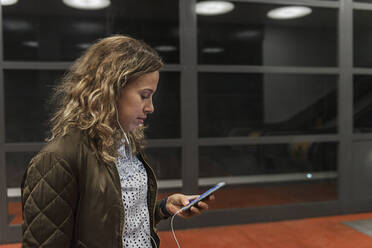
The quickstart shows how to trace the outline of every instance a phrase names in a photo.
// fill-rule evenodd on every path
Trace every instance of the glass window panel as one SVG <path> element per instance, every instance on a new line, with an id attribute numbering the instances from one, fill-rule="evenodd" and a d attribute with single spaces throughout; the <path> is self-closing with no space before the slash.
<path id="1" fill-rule="evenodd" d="M 167 147 L 157 148 L 153 147 L 151 148 L 146 148 L 146 153 L 148 157 L 149 162 L 157 177 L 158 183 L 158 188 L 157 199 L 159 200 L 164 198 L 172 194 L 182 192 L 182 182 L 181 173 L 182 169 L 181 164 L 181 148 L 175 147 Z"/>
<path id="2" fill-rule="evenodd" d="M 161 72 L 158 87 L 156 92 L 153 97 L 154 113 L 148 116 L 145 125 L 148 125 L 146 132 L 148 138 L 180 138 L 180 130 L 181 126 L 180 121 L 180 72 Z"/>
<path id="3" fill-rule="evenodd" d="M 6 142 L 42 142 L 46 136 L 48 128 L 48 120 L 51 113 L 51 107 L 48 103 L 53 92 L 53 88 L 56 84 L 63 73 L 62 71 L 11 70 L 4 71 L 5 87 Z M 153 115 L 149 116 L 147 133 L 149 138 L 175 138 L 180 137 L 180 76 L 178 72 L 162 72 L 160 78 L 158 89 L 154 97 L 154 105 L 156 109 Z M 32 115 L 32 121 L 29 120 Z"/>
<path id="4" fill-rule="evenodd" d="M 337 76 L 330 75 L 281 74 L 215 73 L 200 73 L 198 79 L 199 129 L 199 137 L 253 136 L 307 134 L 335 133 L 337 129 Z"/>
<path id="5" fill-rule="evenodd" d="M 266 16 L 269 11 L 284 6 L 280 5 L 234 2 L 235 7 L 231 12 L 221 15 L 206 16 L 200 15 L 197 16 L 198 25 L 198 62 L 201 64 L 245 64 L 249 65 L 312 66 L 337 66 L 337 24 L 338 16 L 337 9 L 331 9 L 315 7 L 311 7 L 312 11 L 309 15 L 299 18 L 280 20 L 271 19 Z"/>
<path id="6" fill-rule="evenodd" d="M 175 147 L 163 147 L 159 148 L 151 147 L 146 148 L 146 153 L 148 157 L 150 164 L 156 175 L 158 180 L 173 180 L 177 179 L 181 180 L 181 148 Z M 167 185 L 167 187 L 177 187 L 181 185 L 173 184 L 171 185 Z"/>
<path id="7" fill-rule="evenodd" d="M 216 198 L 225 200 L 212 203 L 212 208 L 237 208 L 298 203 L 305 202 L 337 200 L 337 143 L 330 143 L 301 142 L 303 143 L 259 145 L 219 146 L 208 146 L 199 148 L 199 182 L 228 181 L 228 186 L 216 192 Z"/>
<path id="8" fill-rule="evenodd" d="M 145 41 L 157 49 L 166 63 L 179 63 L 178 1 L 168 0 L 148 1 L 144 0 L 130 1 L 111 0 L 111 5 L 107 8 L 96 10 L 85 10 L 69 7 L 59 0 L 32 0 L 28 1 L 22 0 L 16 4 L 2 7 L 3 18 L 4 56 L 5 60 L 29 60 L 52 61 L 70 61 L 76 59 L 95 40 L 114 34 L 127 34 Z"/>
<path id="9" fill-rule="evenodd" d="M 52 93 L 57 81 L 62 75 L 64 71 L 50 71 L 28 70 L 4 70 L 5 94 L 5 116 L 6 142 L 42 142 L 47 135 L 48 125 L 48 120 L 51 113 L 50 103 L 49 105 L 48 102 L 51 98 Z"/>
<path id="10" fill-rule="evenodd" d="M 6 182 L 8 210 L 8 224 L 13 225 L 22 224 L 22 213 L 20 197 L 21 197 L 21 182 L 25 171 L 31 158 L 35 156 L 37 152 L 8 152 L 5 157 L 6 161 Z"/>
<path id="11" fill-rule="evenodd" d="M 177 147 L 165 147 L 159 148 L 151 147 L 146 149 L 146 153 L 148 157 L 149 162 L 155 173 L 157 177 L 158 183 L 158 190 L 157 199 L 162 199 L 172 194 L 182 192 L 182 177 L 181 179 L 182 171 L 181 152 L 181 148 Z"/>
<path id="12" fill-rule="evenodd" d="M 354 10 L 354 40 L 353 44 L 354 48 L 354 67 L 372 67 L 372 51 L 371 47 L 372 37 L 372 11 L 368 10 Z"/>
<path id="13" fill-rule="evenodd" d="M 355 75 L 354 78 L 354 83 L 353 96 L 354 94 L 353 103 L 354 104 L 353 109 L 354 113 L 353 114 L 354 132 L 359 133 L 363 133 L 372 132 L 372 75 Z"/>

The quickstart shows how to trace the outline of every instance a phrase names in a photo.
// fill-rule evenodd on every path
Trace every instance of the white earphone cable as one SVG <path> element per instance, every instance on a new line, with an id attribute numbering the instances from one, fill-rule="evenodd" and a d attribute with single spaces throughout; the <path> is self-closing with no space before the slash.
<path id="1" fill-rule="evenodd" d="M 181 248 L 176 236 L 175 233 L 173 226 L 174 217 L 179 214 L 182 210 L 182 209 L 178 210 L 171 218 L 171 228 L 173 236 L 176 242 L 178 248 Z"/>
<path id="2" fill-rule="evenodd" d="M 116 113 L 116 117 L 118 125 L 122 132 L 126 143 L 127 143 L 129 152 L 129 157 L 131 162 L 133 162 L 133 157 L 132 157 L 133 155 L 132 154 L 131 145 L 127 135 L 124 131 L 119 121 L 119 118 L 118 111 L 117 107 L 115 107 Z M 124 156 L 126 156 L 126 152 L 124 148 Z"/>
<path id="3" fill-rule="evenodd" d="M 118 111 L 116 106 L 116 114 L 117 122 L 124 136 L 126 144 L 127 143 L 129 147 L 129 154 L 131 163 L 133 161 L 132 159 L 132 155 L 131 148 L 129 140 L 120 123 L 119 120 Z M 158 248 L 157 245 L 156 241 L 154 239 L 151 235 L 152 234 L 148 234 L 150 237 L 150 241 L 154 242 L 155 248 Z M 124 156 L 126 156 L 126 152 L 124 147 Z"/>
<path id="4" fill-rule="evenodd" d="M 178 248 L 181 248 L 178 241 L 176 236 L 175 233 L 173 226 L 174 217 L 179 214 L 182 210 L 183 209 L 179 209 L 171 218 L 171 227 L 173 236 L 177 244 Z M 131 149 L 129 140 L 121 125 L 119 121 L 118 111 L 116 107 L 116 114 L 117 122 L 124 136 L 126 143 L 128 144 L 130 153 L 131 153 Z M 149 235 L 152 241 L 155 245 L 155 248 L 157 248 L 157 244 L 153 237 L 152 238 L 151 234 Z M 124 148 L 124 152 L 125 154 L 125 150 Z M 129 155 L 132 156 L 132 154 Z"/>
<path id="5" fill-rule="evenodd" d="M 150 235 L 152 234 L 149 235 L 154 244 L 155 244 L 155 248 L 157 248 L 157 244 L 153 237 Z"/>

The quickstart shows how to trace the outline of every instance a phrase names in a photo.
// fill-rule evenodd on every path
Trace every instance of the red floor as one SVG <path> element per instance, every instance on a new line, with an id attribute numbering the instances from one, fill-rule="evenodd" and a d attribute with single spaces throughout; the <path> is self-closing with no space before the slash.
<path id="1" fill-rule="evenodd" d="M 317 218 L 289 221 L 231 226 L 178 231 L 176 233 L 178 239 L 182 247 L 204 247 L 225 248 L 236 247 L 259 248 L 358 248 L 372 248 L 372 238 L 345 225 L 341 222 L 356 220 L 371 219 L 372 213 L 364 213 L 366 214 L 345 215 L 341 216 Z M 162 247 L 176 247 L 173 237 L 171 232 L 163 232 L 160 234 L 162 241 Z"/>
<path id="2" fill-rule="evenodd" d="M 271 185 L 262 185 L 242 186 L 238 188 L 229 188 L 229 187 L 221 189 L 216 192 L 215 191 L 216 201 L 212 202 L 211 203 L 210 209 L 237 208 L 279 205 L 292 204 L 304 202 L 313 202 L 337 200 L 337 182 L 317 182 L 319 183 L 303 184 Z M 160 199 L 175 192 L 159 193 L 158 198 Z M 223 201 L 219 201 L 218 199 L 223 199 Z"/>
<path id="3" fill-rule="evenodd" d="M 252 224 L 220 227 L 195 229 L 175 231 L 181 246 L 185 248 L 190 247 L 217 248 L 245 247 L 250 248 L 372 248 L 372 238 L 345 225 L 341 222 L 357 220 L 372 219 L 372 213 L 365 213 L 363 214 L 345 215 L 339 216 L 277 222 Z M 170 248 L 177 247 L 171 232 L 160 232 L 162 243 L 161 247 L 166 248 Z M 9 245 L 0 245 L 0 248 L 20 248 L 21 244 L 11 244 Z M 175 228 L 177 225 L 177 220 L 175 220 Z"/>
<path id="4" fill-rule="evenodd" d="M 357 248 L 372 247 L 372 238 L 357 231 L 345 225 L 340 222 L 364 219 L 372 219 L 372 212 L 367 214 L 347 215 L 342 216 L 278 222 L 209 228 L 185 230 L 181 230 L 176 232 L 178 238 L 182 247 L 212 247 L 216 248 L 229 247 L 272 248 L 321 248 L 325 247 L 330 248 Z M 238 188 L 227 188 L 216 192 L 216 201 L 211 204 L 211 209 L 276 205 L 303 202 L 334 200 L 337 198 L 337 183 L 319 183 L 317 184 L 285 185 L 267 186 L 254 186 Z M 8 202 L 8 211 L 11 218 L 11 224 L 20 224 L 22 221 L 20 202 Z M 171 232 L 161 232 L 162 247 L 177 247 Z M 19 248 L 21 244 L 10 244 L 8 245 L 0 245 L 0 248 Z M 168 194 L 159 194 L 159 198 L 163 197 Z M 174 225 L 177 229 L 177 218 Z M 218 199 L 224 199 L 224 201 L 218 201 Z"/>

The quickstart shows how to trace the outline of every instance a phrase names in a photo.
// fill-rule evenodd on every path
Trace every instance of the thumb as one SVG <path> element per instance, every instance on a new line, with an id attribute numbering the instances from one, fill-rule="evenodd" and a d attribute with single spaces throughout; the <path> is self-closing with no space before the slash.
<path id="1" fill-rule="evenodd" d="M 184 206 L 187 206 L 190 202 L 188 199 L 184 199 L 182 202 L 183 207 Z"/>
<path id="2" fill-rule="evenodd" d="M 185 206 L 187 205 L 191 202 L 199 197 L 201 195 L 188 195 L 186 196 L 187 198 L 185 202 L 186 203 Z"/>

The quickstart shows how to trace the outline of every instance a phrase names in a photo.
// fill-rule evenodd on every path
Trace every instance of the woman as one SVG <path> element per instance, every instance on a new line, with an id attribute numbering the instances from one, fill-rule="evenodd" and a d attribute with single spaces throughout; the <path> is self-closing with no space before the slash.
<path id="1" fill-rule="evenodd" d="M 74 64 L 57 89 L 54 99 L 59 105 L 51 120 L 51 135 L 46 146 L 31 161 L 22 182 L 23 230 L 23 247 L 159 247 L 159 239 L 156 233 L 155 225 L 161 220 L 173 215 L 195 197 L 175 194 L 156 202 L 157 183 L 154 174 L 143 153 L 144 138 L 142 125 L 147 116 L 154 111 L 152 97 L 156 90 L 159 78 L 159 70 L 163 64 L 157 52 L 142 42 L 126 36 L 113 36 L 99 41 L 90 47 Z M 206 202 L 200 202 L 197 207 L 192 207 L 190 212 L 179 214 L 185 218 L 193 216 L 208 208 Z"/>

